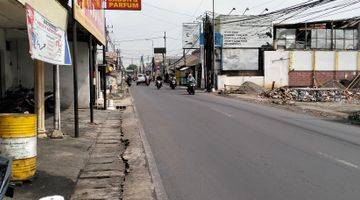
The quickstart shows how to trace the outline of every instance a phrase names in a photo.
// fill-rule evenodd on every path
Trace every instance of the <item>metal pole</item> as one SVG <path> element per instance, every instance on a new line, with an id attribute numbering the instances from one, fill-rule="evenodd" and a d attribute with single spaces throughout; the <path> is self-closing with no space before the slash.
<path id="1" fill-rule="evenodd" d="M 77 62 L 78 51 L 77 42 L 77 23 L 75 19 L 73 21 L 73 60 L 72 58 L 73 64 L 73 80 L 74 104 L 74 118 L 75 134 L 75 138 L 78 138 L 79 136 L 79 124 L 78 105 L 78 81 Z"/>
<path id="2" fill-rule="evenodd" d="M 358 33 L 357 34 L 358 38 L 357 39 L 358 41 L 357 50 L 360 50 L 360 21 L 359 19 L 357 31 Z"/>
<path id="3" fill-rule="evenodd" d="M 183 53 L 184 61 L 184 65 L 186 68 L 186 52 L 185 51 L 187 50 L 183 49 Z"/>
<path id="4" fill-rule="evenodd" d="M 59 131 L 61 131 L 61 122 L 60 97 L 60 81 L 59 69 L 59 65 L 54 65 L 53 68 L 53 84 L 55 102 L 54 119 L 54 130 Z"/>
<path id="5" fill-rule="evenodd" d="M 106 46 L 103 46 L 103 60 L 104 66 L 102 68 L 102 72 L 103 84 L 103 88 L 104 104 L 104 110 L 108 109 L 107 108 L 107 99 L 106 88 L 107 90 L 106 83 L 106 66 L 107 68 L 106 59 L 106 48 L 107 50 Z"/>
<path id="6" fill-rule="evenodd" d="M 93 55 L 94 55 L 93 50 L 94 49 L 93 44 L 92 36 L 90 34 L 89 41 L 89 83 L 90 99 L 89 103 L 90 111 L 90 123 L 94 123 L 94 106 L 93 99 L 94 101 L 93 79 L 94 60 Z"/>

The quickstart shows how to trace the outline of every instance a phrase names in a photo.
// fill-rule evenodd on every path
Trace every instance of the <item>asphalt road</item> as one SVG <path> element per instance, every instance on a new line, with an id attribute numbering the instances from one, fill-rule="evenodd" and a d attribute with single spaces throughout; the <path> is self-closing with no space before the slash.
<path id="1" fill-rule="evenodd" d="M 167 87 L 157 90 L 153 87 L 134 86 L 131 90 L 137 110 L 147 138 L 150 144 L 166 192 L 170 200 L 310 200 L 360 200 L 360 127 L 351 126 L 327 121 L 266 106 L 200 93 L 193 96 L 187 96 L 185 90 L 180 89 L 173 91 Z"/>

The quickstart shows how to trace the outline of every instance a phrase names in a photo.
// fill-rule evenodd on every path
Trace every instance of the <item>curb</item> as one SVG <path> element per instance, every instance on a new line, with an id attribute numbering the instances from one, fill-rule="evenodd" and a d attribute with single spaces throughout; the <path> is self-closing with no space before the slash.
<path id="1" fill-rule="evenodd" d="M 133 99 L 131 90 L 129 90 L 130 98 L 134 111 L 134 116 L 138 126 L 140 137 L 141 138 L 145 153 L 145 156 L 148 163 L 150 173 L 154 186 L 156 198 L 158 200 L 167 200 L 169 199 L 167 195 L 163 184 L 157 167 L 156 162 L 151 149 L 150 145 L 148 141 L 143 127 L 140 121 L 139 117 L 138 112 Z"/>

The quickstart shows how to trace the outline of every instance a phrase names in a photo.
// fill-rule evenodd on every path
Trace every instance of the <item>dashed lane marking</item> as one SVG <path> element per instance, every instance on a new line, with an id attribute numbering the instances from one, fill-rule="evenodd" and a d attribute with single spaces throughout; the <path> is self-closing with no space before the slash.
<path id="1" fill-rule="evenodd" d="M 346 166 L 349 167 L 357 169 L 360 169 L 360 166 L 357 165 L 347 161 L 340 159 L 337 158 L 331 155 L 325 153 L 319 152 L 318 153 L 319 155 L 326 158 L 341 164 Z"/>

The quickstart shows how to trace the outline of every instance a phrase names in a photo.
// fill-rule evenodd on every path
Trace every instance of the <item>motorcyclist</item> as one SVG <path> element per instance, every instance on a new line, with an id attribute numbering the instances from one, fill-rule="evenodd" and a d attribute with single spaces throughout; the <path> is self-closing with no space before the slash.
<path id="1" fill-rule="evenodd" d="M 131 82 L 132 80 L 131 75 L 128 74 L 126 78 L 126 82 L 129 87 L 131 86 Z"/>
<path id="2" fill-rule="evenodd" d="M 169 83 L 171 88 L 174 89 L 175 89 L 176 85 L 177 85 L 177 81 L 175 76 L 173 75 L 175 74 L 170 74 Z"/>
<path id="3" fill-rule="evenodd" d="M 159 75 L 161 74 L 157 75 L 156 80 L 158 81 L 162 81 L 163 80 L 161 76 Z"/>
<path id="4" fill-rule="evenodd" d="M 191 83 L 195 84 L 196 82 L 196 80 L 191 73 L 188 75 L 187 82 L 190 87 L 190 84 L 193 84 Z"/>

